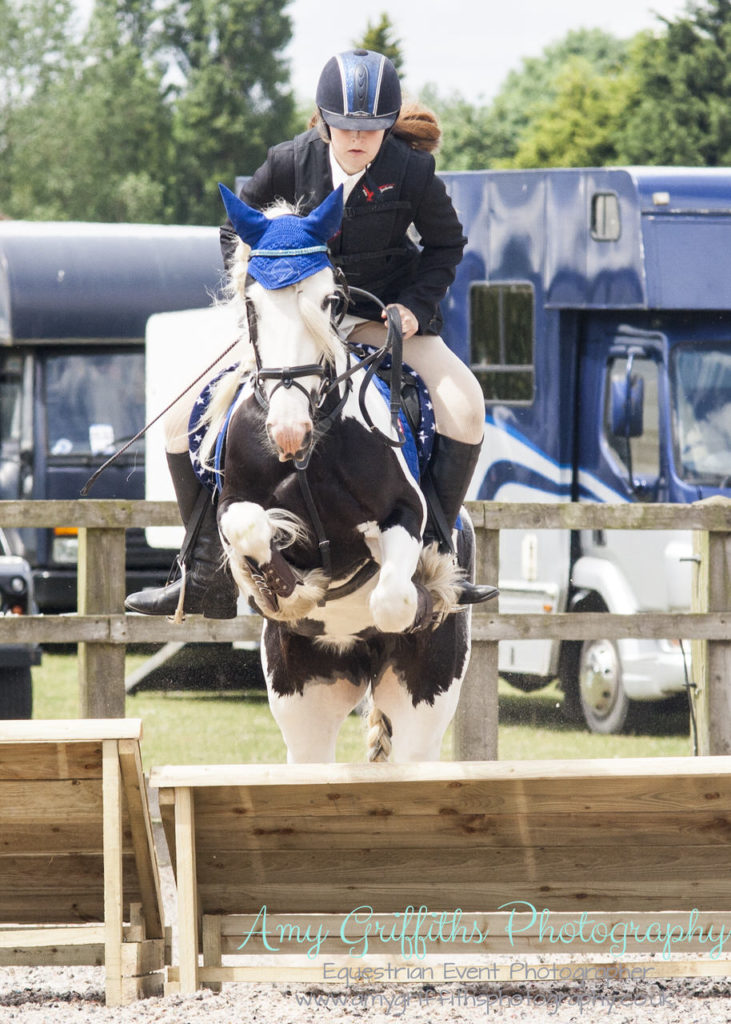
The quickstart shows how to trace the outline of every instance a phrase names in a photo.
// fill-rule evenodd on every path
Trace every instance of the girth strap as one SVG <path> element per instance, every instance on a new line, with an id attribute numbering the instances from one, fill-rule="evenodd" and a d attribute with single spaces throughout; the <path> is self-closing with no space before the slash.
<path id="1" fill-rule="evenodd" d="M 373 577 L 379 570 L 379 565 L 372 559 L 368 559 L 354 574 L 351 578 L 341 585 L 335 588 L 329 588 L 325 596 L 325 602 L 336 600 L 347 596 L 356 591 Z"/>

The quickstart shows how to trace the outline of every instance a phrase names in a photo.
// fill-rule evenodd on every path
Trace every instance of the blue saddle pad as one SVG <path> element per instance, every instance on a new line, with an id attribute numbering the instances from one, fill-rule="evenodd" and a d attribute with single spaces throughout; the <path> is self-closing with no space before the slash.
<path id="1" fill-rule="evenodd" d="M 205 414 L 210 403 L 214 387 L 224 375 L 239 370 L 239 364 L 234 364 L 221 371 L 204 387 L 191 412 L 188 429 L 189 449 L 192 465 L 197 477 L 206 488 L 214 494 L 221 491 L 223 479 L 223 444 L 230 419 L 240 393 L 241 386 L 237 391 L 218 436 L 214 451 L 214 461 L 213 468 L 202 465 L 200 458 L 200 448 L 206 431 L 198 429 L 201 419 Z M 247 379 L 243 378 L 241 387 Z"/>

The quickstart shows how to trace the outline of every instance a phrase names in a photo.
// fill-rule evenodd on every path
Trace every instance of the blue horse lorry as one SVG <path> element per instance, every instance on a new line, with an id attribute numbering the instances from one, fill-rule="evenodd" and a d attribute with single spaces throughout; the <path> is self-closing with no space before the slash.
<path id="1" fill-rule="evenodd" d="M 445 340 L 475 371 L 486 396 L 485 444 L 469 497 L 505 501 L 688 502 L 729 491 L 731 476 L 731 282 L 724 257 L 731 251 L 731 171 L 698 169 L 631 168 L 456 172 L 443 175 L 470 241 L 443 309 Z M 146 229 L 68 225 L 65 262 L 44 255 L 61 226 L 40 225 L 11 288 L 7 236 L 32 230 L 9 222 L 0 231 L 0 385 L 5 396 L 0 455 L 0 496 L 76 498 L 85 478 L 120 440 L 143 425 L 145 357 L 149 416 L 158 411 L 165 387 L 194 375 L 187 361 L 217 354 L 221 339 L 220 310 L 203 311 L 221 278 L 216 229 Z M 631 611 L 686 609 L 690 598 L 689 533 L 505 531 L 501 541 L 501 608 L 506 611 Z M 617 732 L 629 725 L 638 702 L 659 701 L 685 689 L 684 651 L 676 637 L 663 641 L 501 642 L 500 673 L 516 687 L 528 691 L 560 678 L 567 708 L 597 732 Z M 57 533 L 22 531 L 18 553 L 29 558 L 42 610 L 67 610 L 75 600 L 75 538 Z M 155 436 L 148 438 L 146 491 L 142 443 L 99 478 L 93 496 L 172 497 Z M 169 563 L 176 536 L 168 531 L 129 532 L 128 589 L 157 584 Z M 100 388 L 101 408 L 86 412 L 80 427 L 55 428 L 57 396 L 64 396 L 67 422 L 79 413 L 78 380 L 86 397 Z M 60 310 L 70 319 L 62 331 L 53 321 Z M 133 245 L 121 240 L 135 230 L 144 238 Z M 62 293 L 73 266 L 74 292 Z M 91 246 L 98 230 L 105 243 Z M 44 277 L 36 264 L 49 263 Z"/>
<path id="2" fill-rule="evenodd" d="M 489 501 L 690 502 L 731 491 L 731 170 L 628 168 L 454 173 L 444 175 L 470 241 L 445 308 L 446 339 L 481 379 L 486 403 L 485 442 L 472 496 Z M 500 571 L 501 609 L 510 612 L 619 612 L 684 610 L 691 604 L 690 533 L 643 531 L 505 531 L 501 534 Z M 568 711 L 582 716 L 593 731 L 610 733 L 628 727 L 639 702 L 664 699 L 686 688 L 685 652 L 679 639 L 613 641 L 601 638 L 580 644 L 551 641 L 505 641 L 500 646 L 500 672 L 510 683 L 529 691 L 560 677 Z"/>

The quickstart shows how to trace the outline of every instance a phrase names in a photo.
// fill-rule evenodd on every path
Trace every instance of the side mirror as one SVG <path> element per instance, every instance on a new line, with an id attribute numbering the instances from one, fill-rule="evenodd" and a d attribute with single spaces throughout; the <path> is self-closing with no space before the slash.
<path id="1" fill-rule="evenodd" d="M 644 388 L 644 377 L 628 373 L 624 378 L 611 380 L 610 406 L 611 424 L 612 433 L 617 437 L 632 438 L 643 436 Z"/>

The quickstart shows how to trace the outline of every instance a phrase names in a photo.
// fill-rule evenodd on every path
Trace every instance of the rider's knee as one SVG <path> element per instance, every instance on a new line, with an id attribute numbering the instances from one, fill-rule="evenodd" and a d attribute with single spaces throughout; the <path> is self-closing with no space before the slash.
<path id="1" fill-rule="evenodd" d="M 484 398 L 480 384 L 468 368 L 462 364 L 458 372 L 451 377 L 442 390 L 442 399 L 441 408 L 436 406 L 438 430 L 442 421 L 447 429 L 443 431 L 456 440 L 469 444 L 479 444 L 483 439 L 485 410 Z"/>
<path id="2" fill-rule="evenodd" d="M 481 386 L 475 377 L 470 372 L 470 379 L 468 385 L 464 390 L 463 425 L 465 440 L 469 443 L 478 443 L 483 439 L 485 419 L 485 401 Z"/>

